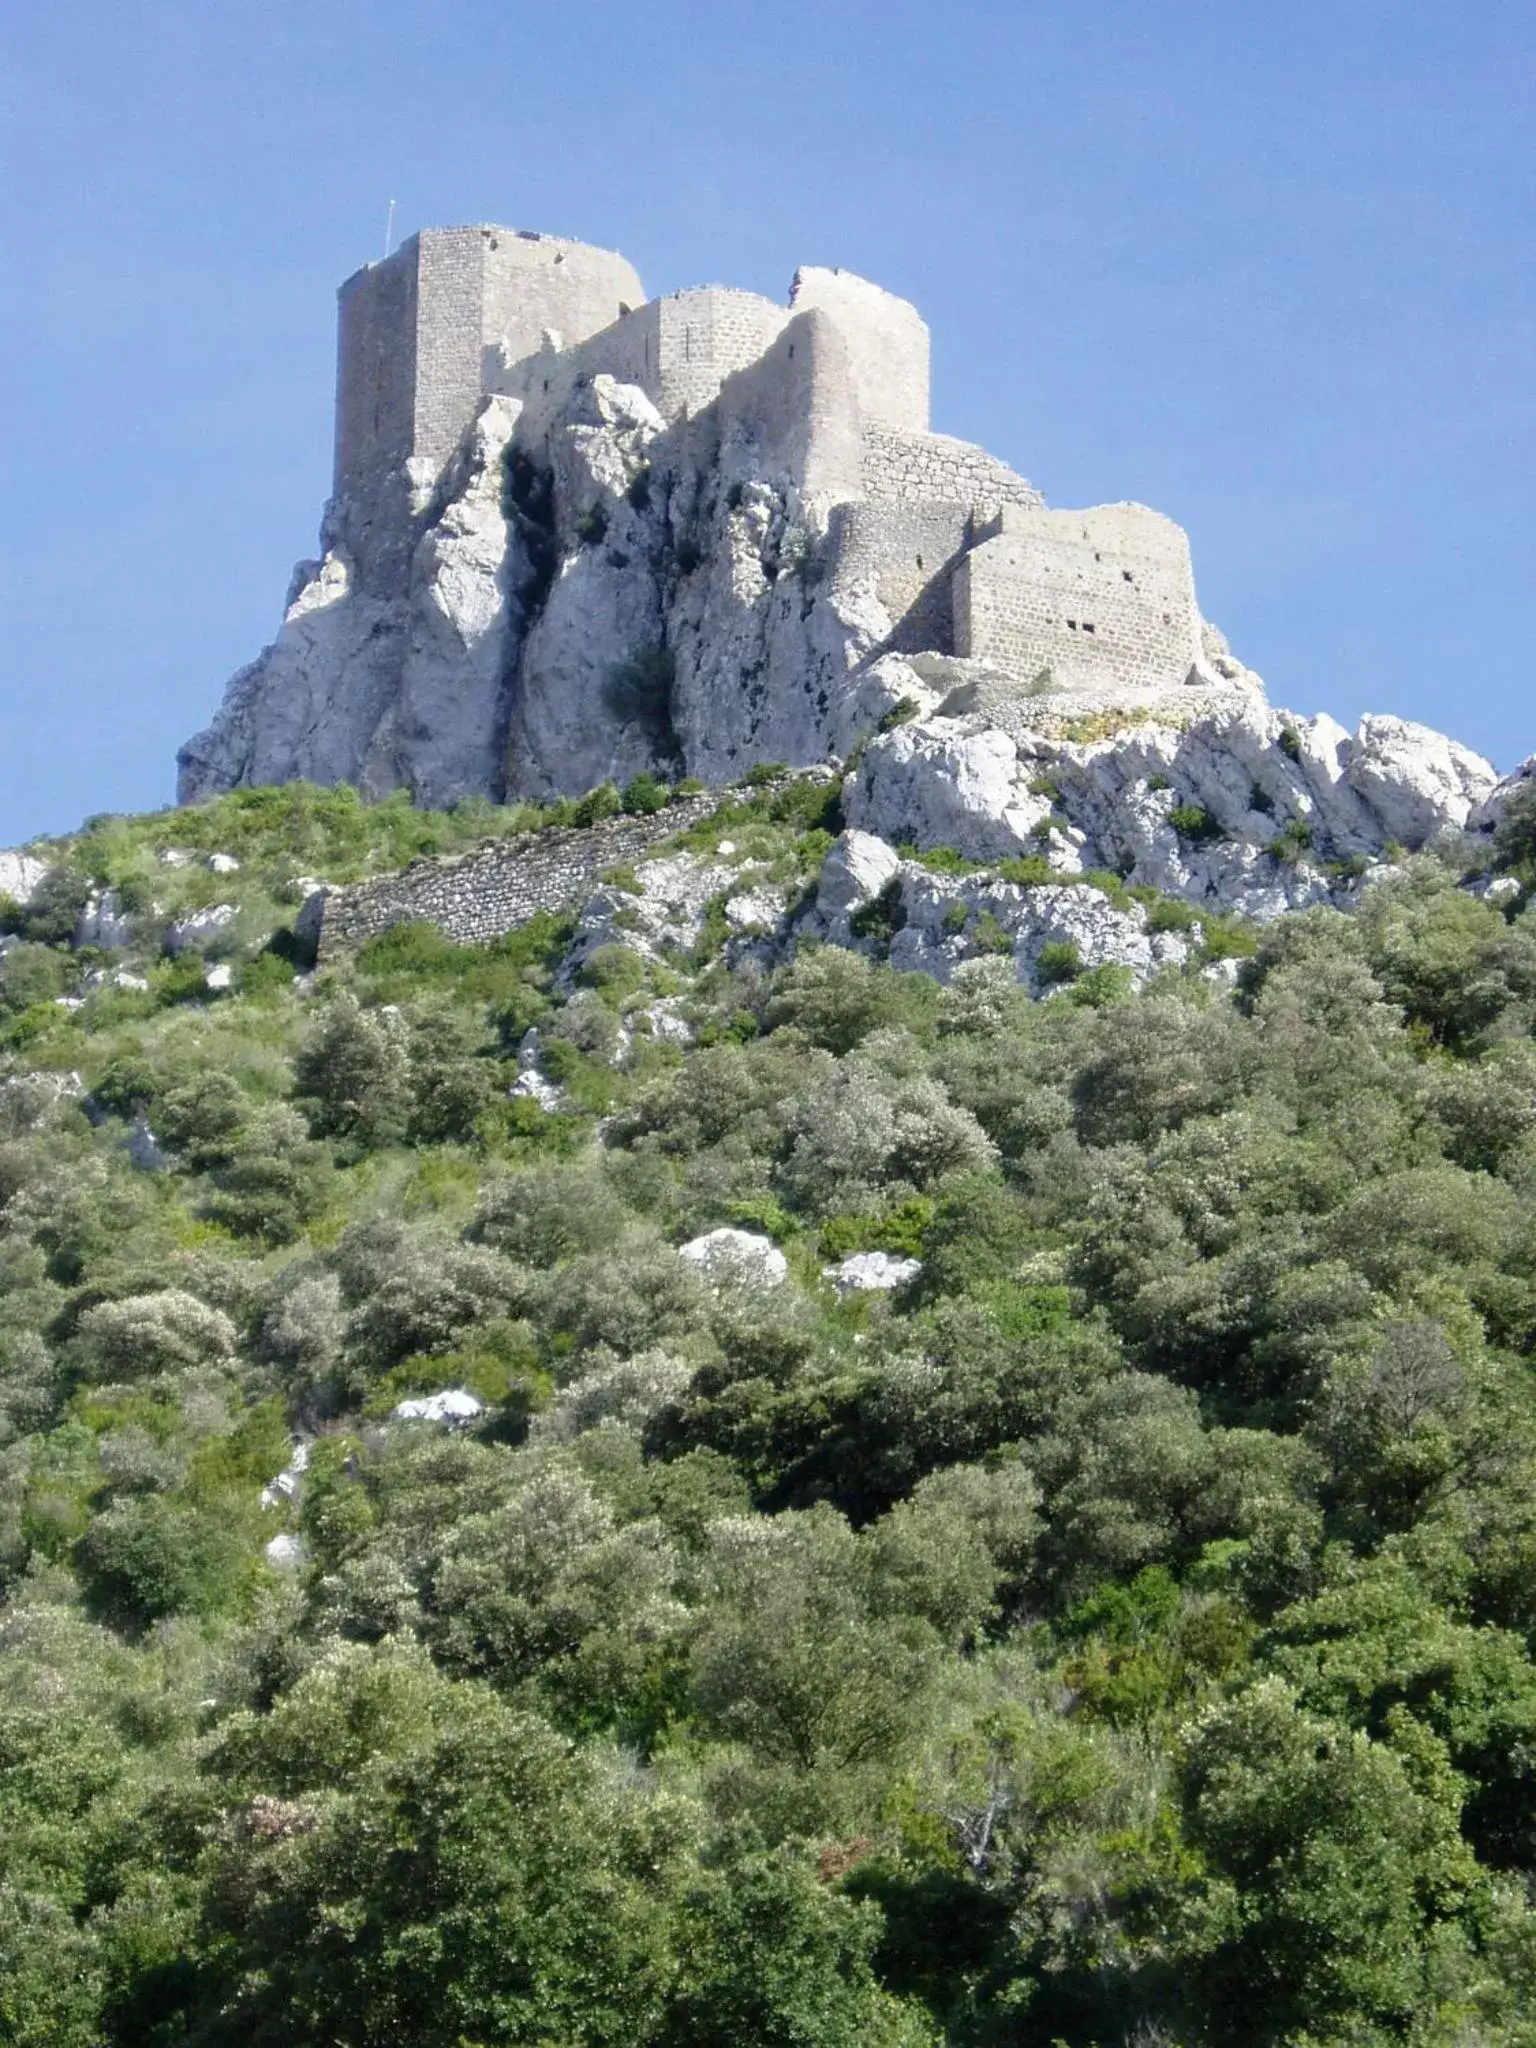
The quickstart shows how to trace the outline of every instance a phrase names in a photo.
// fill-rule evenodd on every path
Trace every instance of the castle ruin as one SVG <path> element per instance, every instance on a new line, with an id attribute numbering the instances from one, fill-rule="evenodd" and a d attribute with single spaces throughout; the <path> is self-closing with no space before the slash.
<path id="1" fill-rule="evenodd" d="M 913 306 L 846 270 L 802 267 L 785 303 L 714 285 L 651 300 L 621 255 L 528 230 L 480 225 L 422 231 L 340 287 L 334 481 L 323 563 L 302 565 L 283 637 L 233 683 L 219 722 L 183 751 L 183 794 L 292 774 L 412 788 L 425 799 L 565 786 L 657 756 L 695 772 L 718 772 L 768 748 L 784 758 L 818 758 L 848 739 L 847 680 L 886 654 L 943 656 L 973 665 L 1006 695 L 1134 702 L 1194 683 L 1221 687 L 1221 648 L 1201 625 L 1186 538 L 1175 524 L 1139 504 L 1055 511 L 1024 478 L 981 448 L 930 429 L 928 328 Z M 673 702 L 626 719 L 613 711 L 612 674 L 644 655 L 673 678 Z M 784 571 L 800 584 L 799 625 L 776 584 Z M 702 597 L 694 587 L 715 558 L 729 565 Z M 521 465 L 522 494 L 501 489 L 506 464 Z"/>

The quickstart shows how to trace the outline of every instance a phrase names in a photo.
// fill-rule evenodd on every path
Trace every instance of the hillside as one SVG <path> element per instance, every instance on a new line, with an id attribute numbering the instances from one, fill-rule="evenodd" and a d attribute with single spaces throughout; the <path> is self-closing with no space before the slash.
<path id="1" fill-rule="evenodd" d="M 295 922 L 317 879 L 342 885 L 508 833 L 585 823 L 610 802 L 431 812 L 297 783 L 142 818 L 99 820 L 16 871 L 0 977 L 0 1631 L 0 2035 L 27 2048 L 540 2043 L 586 2048 L 771 2048 L 1536 2044 L 1536 912 L 1536 807 L 1516 793 L 1491 841 L 1452 835 L 1349 876 L 1351 913 L 1323 901 L 1252 926 L 1105 872 L 1067 884 L 1043 857 L 929 846 L 831 902 L 828 855 L 845 822 L 837 775 L 759 772 L 589 899 L 473 948 L 405 923 L 312 968 Z M 1047 893 L 1114 915 L 1144 951 L 1100 955 L 1029 920 Z M 893 967 L 910 950 L 930 877 L 932 974 Z"/>

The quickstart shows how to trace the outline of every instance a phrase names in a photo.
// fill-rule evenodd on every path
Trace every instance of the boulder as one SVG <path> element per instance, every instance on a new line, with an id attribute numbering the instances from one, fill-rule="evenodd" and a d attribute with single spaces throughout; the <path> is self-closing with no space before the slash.
<path id="1" fill-rule="evenodd" d="M 724 1226 L 704 1234 L 679 1247 L 679 1257 L 695 1268 L 717 1291 L 730 1287 L 764 1291 L 779 1286 L 787 1279 L 788 1267 L 783 1253 L 765 1236 Z"/>
<path id="2" fill-rule="evenodd" d="M 422 1421 L 458 1427 L 484 1412 L 484 1403 L 464 1388 L 438 1390 L 429 1396 L 409 1398 L 398 1403 L 390 1412 L 390 1419 L 396 1421 Z"/>
<path id="3" fill-rule="evenodd" d="M 972 859 L 985 860 L 1037 851 L 1036 828 L 1051 816 L 1050 799 L 1032 795 L 1021 777 L 1018 749 L 1008 734 L 994 727 L 971 728 L 966 721 L 940 720 L 902 725 L 871 744 L 843 799 L 849 824 L 894 844 L 911 843 L 923 848 L 950 847 Z"/>
<path id="4" fill-rule="evenodd" d="M 898 1256 L 879 1250 L 849 1255 L 835 1266 L 824 1269 L 839 1293 L 888 1292 L 907 1286 L 922 1271 L 922 1262 L 915 1258 Z"/>
<path id="5" fill-rule="evenodd" d="M 815 912 L 830 927 L 844 927 L 851 914 L 874 900 L 900 870 L 901 860 L 894 848 L 872 832 L 849 828 L 839 835 L 827 853 L 818 878 Z"/>
<path id="6" fill-rule="evenodd" d="M 236 906 L 225 903 L 194 912 L 169 924 L 164 933 L 163 950 L 174 958 L 191 949 L 205 946 L 225 934 L 238 915 Z"/>
<path id="7" fill-rule="evenodd" d="M 132 937 L 129 918 L 120 905 L 115 891 L 108 887 L 89 896 L 77 922 L 72 941 L 76 948 L 94 947 L 104 951 L 124 951 L 132 944 Z"/>

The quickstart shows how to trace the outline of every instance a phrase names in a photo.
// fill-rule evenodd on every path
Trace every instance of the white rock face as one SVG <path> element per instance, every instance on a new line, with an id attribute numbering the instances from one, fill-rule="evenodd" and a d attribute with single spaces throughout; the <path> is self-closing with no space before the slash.
<path id="1" fill-rule="evenodd" d="M 29 902 L 38 885 L 48 871 L 48 863 L 17 849 L 0 850 L 0 895 L 7 896 L 20 905 Z"/>
<path id="2" fill-rule="evenodd" d="M 391 1419 L 397 1421 L 422 1421 L 459 1426 L 484 1412 L 484 1404 L 470 1392 L 461 1388 L 441 1390 L 430 1395 L 403 1400 L 391 1410 Z"/>
<path id="3" fill-rule="evenodd" d="M 263 1549 L 268 1562 L 274 1569 L 287 1573 L 299 1570 L 305 1561 L 305 1552 L 301 1538 L 292 1532 L 281 1532 L 269 1540 Z"/>
<path id="4" fill-rule="evenodd" d="M 872 743 L 844 801 L 849 823 L 895 844 L 911 843 L 920 847 L 951 846 L 975 859 L 1001 858 L 1039 850 L 1034 829 L 1051 815 L 1050 800 L 1028 793 L 1016 744 L 1005 732 L 962 720 L 935 720 L 927 724 L 909 723 Z"/>
<path id="5" fill-rule="evenodd" d="M 1366 718 L 1353 737 L 1330 719 L 1299 720 L 1250 696 L 1181 726 L 1131 723 L 1095 742 L 1075 743 L 1024 730 L 1013 736 L 972 716 L 912 722 L 872 742 L 844 805 L 851 822 L 888 842 L 949 847 L 976 861 L 1034 852 L 1063 874 L 1098 867 L 1199 903 L 1260 919 L 1329 899 L 1335 888 L 1315 862 L 1378 855 L 1391 841 L 1418 848 L 1440 831 L 1478 823 L 1498 783 L 1490 764 L 1428 729 L 1394 719 Z"/>
<path id="6" fill-rule="evenodd" d="M 301 1442 L 295 1445 L 288 1465 L 259 1494 L 259 1504 L 265 1509 L 297 1498 L 303 1476 L 309 1467 L 310 1449 L 307 1443 Z"/>
<path id="7" fill-rule="evenodd" d="M 887 1292 L 904 1287 L 922 1271 L 922 1262 L 914 1258 L 898 1256 L 882 1251 L 851 1254 L 835 1266 L 825 1270 L 840 1293 Z"/>
<path id="8" fill-rule="evenodd" d="M 465 794 L 571 794 L 656 767 L 724 781 L 763 757 L 805 765 L 850 746 L 895 701 L 886 672 L 855 673 L 891 626 L 872 596 L 821 590 L 803 577 L 815 540 L 792 490 L 754 474 L 751 449 L 679 442 L 641 390 L 601 374 L 578 386 L 560 413 L 525 426 L 519 398 L 487 398 L 441 480 L 402 471 L 380 499 L 332 501 L 322 525 L 323 557 L 298 566 L 278 640 L 232 681 L 213 724 L 181 750 L 180 798 L 192 802 L 229 787 L 293 779 L 349 780 L 373 795 L 404 784 L 423 802 L 447 803 Z M 539 484 L 527 502 L 509 503 L 508 459 Z"/>
<path id="9" fill-rule="evenodd" d="M 552 1114 L 559 1108 L 564 1096 L 564 1089 L 545 1074 L 541 1061 L 541 1040 L 537 1027 L 530 1027 L 520 1040 L 517 1050 L 518 1078 L 509 1091 L 511 1098 L 532 1100 L 546 1113 Z"/>
<path id="10" fill-rule="evenodd" d="M 1391 717 L 1368 716 L 1362 720 L 1345 774 L 1350 786 L 1374 814 L 1386 836 L 1412 849 L 1422 845 L 1445 825 L 1464 826 L 1475 809 L 1491 794 L 1498 781 L 1491 765 L 1465 747 L 1423 726 Z"/>
<path id="11" fill-rule="evenodd" d="M 1480 800 L 1468 817 L 1467 825 L 1469 832 L 1492 833 L 1502 821 L 1511 799 L 1536 780 L 1536 754 L 1524 760 L 1507 776 L 1501 779 L 1489 793 Z"/>
<path id="12" fill-rule="evenodd" d="M 1179 933 L 1150 934 L 1141 905 L 1121 911 L 1092 885 L 1068 883 L 1021 887 L 984 876 L 960 877 L 935 875 L 910 862 L 902 868 L 901 903 L 907 920 L 890 941 L 889 962 L 900 970 L 927 972 L 946 983 L 961 962 L 1005 951 L 1013 960 L 1018 980 L 1036 994 L 1069 984 L 1076 973 L 1101 966 L 1125 967 L 1137 986 L 1160 966 L 1181 964 L 1188 956 L 1189 941 Z"/>
<path id="13" fill-rule="evenodd" d="M 160 1172 L 168 1169 L 171 1162 L 146 1119 L 140 1114 L 133 1119 L 125 1147 L 130 1164 L 137 1170 L 145 1172 Z"/>
<path id="14" fill-rule="evenodd" d="M 212 872 L 220 874 L 239 872 L 241 864 L 236 857 L 220 852 L 216 852 L 208 857 L 207 865 Z"/>
<path id="15" fill-rule="evenodd" d="M 841 833 L 827 854 L 818 878 L 816 912 L 831 934 L 844 934 L 851 914 L 874 900 L 901 869 L 901 860 L 894 848 L 872 833 L 850 828 Z"/>
<path id="16" fill-rule="evenodd" d="M 90 895 L 77 923 L 72 943 L 78 948 L 90 946 L 105 951 L 123 951 L 131 945 L 132 938 L 129 919 L 122 910 L 114 891 L 109 888 Z"/>
<path id="17" fill-rule="evenodd" d="M 722 1226 L 679 1247 L 679 1257 L 697 1269 L 716 1289 L 734 1288 L 761 1290 L 778 1287 L 787 1279 L 788 1267 L 783 1253 L 764 1236 L 738 1229 Z"/>
<path id="18" fill-rule="evenodd" d="M 220 904 L 190 914 L 186 918 L 172 922 L 167 926 L 163 941 L 163 950 L 173 958 L 192 948 L 215 940 L 233 924 L 238 914 L 235 905 Z"/>

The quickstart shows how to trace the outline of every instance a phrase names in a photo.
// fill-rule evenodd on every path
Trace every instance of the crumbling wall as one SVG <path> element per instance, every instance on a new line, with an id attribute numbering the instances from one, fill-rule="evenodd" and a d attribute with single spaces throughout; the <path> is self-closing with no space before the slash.
<path id="1" fill-rule="evenodd" d="M 863 440 L 862 487 L 865 498 L 880 503 L 940 502 L 984 508 L 989 514 L 1004 504 L 1042 505 L 1042 496 L 1028 481 L 981 447 L 950 436 L 901 430 L 876 421 L 865 423 Z"/>
<path id="2" fill-rule="evenodd" d="M 928 328 L 914 306 L 849 271 L 806 266 L 796 273 L 789 301 L 793 312 L 820 310 L 829 315 L 841 330 L 848 348 L 860 411 L 866 422 L 877 422 L 914 432 L 926 432 L 929 425 L 930 348 Z"/>
<path id="3" fill-rule="evenodd" d="M 1155 687 L 1184 683 L 1200 658 L 1199 623 L 1187 537 L 1174 522 L 1142 505 L 1120 504 L 1073 511 L 1007 505 L 990 532 L 957 563 L 953 578 L 955 653 L 993 661 L 1028 679 L 1047 669 L 1058 686 L 1077 689 L 1109 684 Z"/>
<path id="4" fill-rule="evenodd" d="M 540 911 L 559 911 L 580 902 L 605 868 L 632 861 L 710 813 L 720 802 L 719 794 L 706 794 L 680 799 L 652 817 L 619 817 L 591 827 L 554 828 L 490 844 L 461 857 L 420 859 L 402 872 L 327 893 L 320 910 L 316 957 L 321 965 L 401 922 L 429 922 L 457 943 L 480 944 L 513 930 Z"/>

